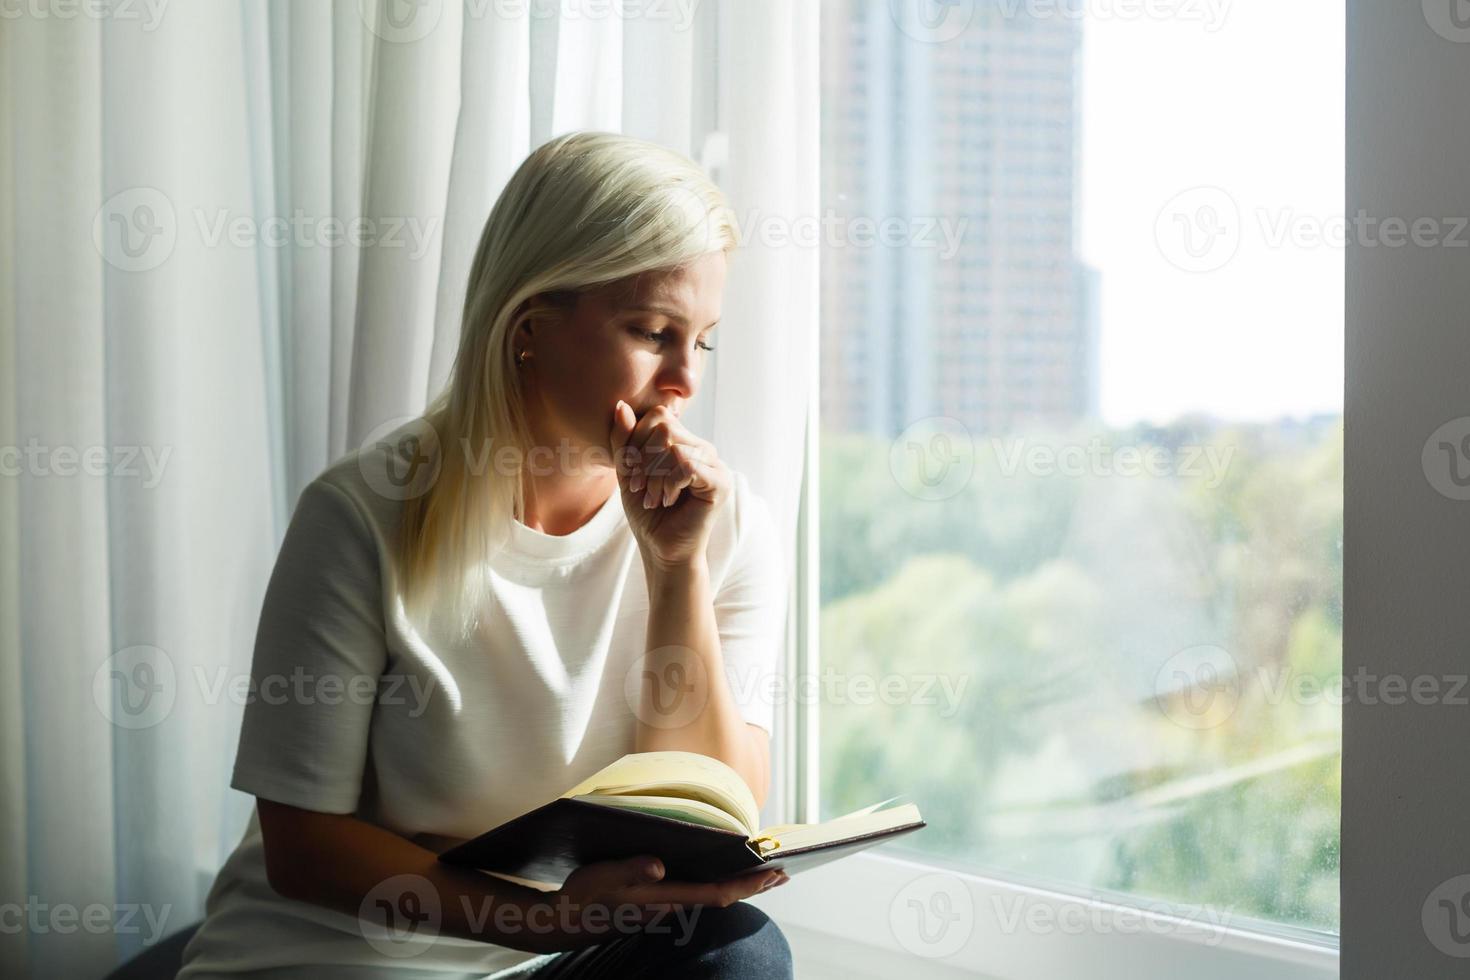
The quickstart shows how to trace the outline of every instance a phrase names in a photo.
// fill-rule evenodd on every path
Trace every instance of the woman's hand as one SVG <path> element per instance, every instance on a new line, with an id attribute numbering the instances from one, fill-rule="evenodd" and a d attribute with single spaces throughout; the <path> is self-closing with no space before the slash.
<path id="1" fill-rule="evenodd" d="M 611 432 L 611 447 L 626 516 L 647 562 L 663 568 L 684 565 L 703 558 L 715 514 L 732 492 L 732 477 L 727 467 L 720 461 L 712 444 L 690 433 L 674 414 L 660 405 L 638 419 L 624 401 L 616 404 Z"/>
<path id="2" fill-rule="evenodd" d="M 576 930 L 589 910 L 596 910 L 589 922 L 603 924 L 600 932 L 585 931 L 565 938 L 574 941 L 568 948 L 608 941 L 607 924 L 628 921 L 622 916 L 629 916 L 639 925 L 661 918 L 666 928 L 673 925 L 668 916 L 675 906 L 707 906 L 724 907 L 784 883 L 790 877 L 783 871 L 757 869 L 739 876 L 709 883 L 662 881 L 663 867 L 656 857 L 646 856 L 590 863 L 575 869 L 555 894 L 556 899 L 571 904 L 566 920 Z M 647 869 L 650 863 L 658 865 L 658 875 L 650 874 Z"/>

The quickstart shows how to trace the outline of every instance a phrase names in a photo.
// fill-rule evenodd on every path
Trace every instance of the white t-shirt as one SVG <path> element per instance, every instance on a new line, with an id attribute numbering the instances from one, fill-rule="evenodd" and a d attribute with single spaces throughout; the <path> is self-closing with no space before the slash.
<path id="1" fill-rule="evenodd" d="M 342 457 L 303 490 L 266 591 L 252 663 L 252 697 L 245 709 L 231 787 L 256 796 L 315 811 L 352 814 L 404 836 L 471 838 L 559 795 L 634 748 L 636 722 L 624 684 L 629 670 L 644 655 L 649 599 L 639 552 L 617 489 L 587 524 L 564 536 L 547 535 L 515 521 L 509 546 L 491 559 L 494 600 L 469 642 L 408 622 L 386 565 L 395 543 L 401 503 L 376 491 L 391 441 Z M 182 978 L 285 966 L 340 965 L 361 976 L 372 967 L 433 976 L 479 976 L 535 959 L 533 953 L 441 935 L 397 961 L 363 936 L 366 925 L 353 916 L 276 895 L 267 882 L 258 820 L 253 812 L 243 838 L 221 869 L 206 900 L 206 921 L 187 948 Z M 771 730 L 775 663 L 784 628 L 786 586 L 778 541 L 768 507 L 737 471 L 732 495 L 717 515 L 706 552 L 726 677 L 745 720 Z"/>

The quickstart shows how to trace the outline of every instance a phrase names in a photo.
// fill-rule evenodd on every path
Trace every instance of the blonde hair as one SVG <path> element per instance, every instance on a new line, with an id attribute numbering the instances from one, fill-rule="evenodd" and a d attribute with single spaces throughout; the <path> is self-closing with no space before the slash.
<path id="1" fill-rule="evenodd" d="M 485 224 L 469 274 L 458 351 L 446 385 L 422 415 L 437 437 L 437 475 L 425 493 L 404 500 L 396 570 L 407 610 L 422 611 L 436 586 L 453 592 L 452 608 L 462 631 L 472 629 L 488 589 L 483 563 L 509 538 L 512 517 L 524 521 L 525 503 L 521 472 L 473 471 L 493 452 L 512 445 L 523 461 L 531 447 L 520 373 L 515 365 L 514 330 L 525 317 L 553 316 L 575 303 L 577 294 L 642 272 L 676 269 L 710 252 L 731 250 L 739 240 L 734 215 L 720 190 L 691 160 L 661 145 L 613 133 L 575 132 L 550 140 L 531 153 L 507 182 Z M 550 311 L 527 308 L 536 295 L 551 301 Z"/>

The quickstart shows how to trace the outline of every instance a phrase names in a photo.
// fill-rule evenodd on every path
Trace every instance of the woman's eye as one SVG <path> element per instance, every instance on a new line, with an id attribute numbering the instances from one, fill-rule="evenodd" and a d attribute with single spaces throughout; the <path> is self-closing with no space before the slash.
<path id="1" fill-rule="evenodd" d="M 663 331 L 656 332 L 644 330 L 640 330 L 641 334 L 646 338 L 653 341 L 661 343 L 665 340 L 665 336 Z M 713 351 L 715 348 L 700 340 L 695 346 L 706 351 Z"/>

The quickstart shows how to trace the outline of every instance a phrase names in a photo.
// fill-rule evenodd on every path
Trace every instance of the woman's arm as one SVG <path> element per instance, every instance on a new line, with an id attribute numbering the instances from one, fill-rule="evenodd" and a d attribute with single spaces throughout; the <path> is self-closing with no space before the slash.
<path id="1" fill-rule="evenodd" d="M 662 918 L 672 908 L 685 921 L 691 921 L 687 909 L 699 906 L 725 907 L 788 880 L 784 872 L 757 871 L 717 882 L 701 883 L 663 881 L 661 863 L 649 855 L 582 865 L 556 892 L 546 892 L 438 861 L 435 853 L 389 831 L 351 816 L 312 811 L 257 798 L 269 885 L 283 897 L 331 908 L 387 927 L 403 924 L 388 922 L 384 909 L 367 897 L 397 875 L 420 875 L 433 887 L 440 915 L 434 932 L 540 954 L 577 949 L 608 941 L 611 931 L 634 928 Z M 647 873 L 650 860 L 658 867 L 657 874 Z M 416 895 L 419 911 L 426 895 Z M 393 895 L 381 895 L 394 906 Z"/>
<path id="2" fill-rule="evenodd" d="M 396 875 L 420 875 L 435 888 L 440 917 L 438 933 L 538 953 L 554 952 L 575 947 L 559 930 L 534 931 L 523 924 L 537 920 L 526 917 L 534 906 L 552 904 L 550 894 L 479 872 L 441 863 L 433 852 L 391 832 L 350 815 L 324 813 L 257 798 L 269 885 L 283 897 L 328 907 L 358 918 L 370 912 L 378 926 L 387 921 L 376 904 L 362 905 L 370 893 Z M 517 907 L 517 914 L 496 914 L 505 905 Z M 497 924 L 514 923 L 518 926 L 503 931 Z M 542 914 L 542 921 L 555 923 L 555 917 Z"/>
<path id="3" fill-rule="evenodd" d="M 726 677 L 707 564 L 702 557 L 687 565 L 676 567 L 659 566 L 644 560 L 650 600 L 647 634 L 648 674 L 651 678 L 691 684 L 702 689 L 679 692 L 643 689 L 642 696 L 654 698 L 653 704 L 665 704 L 681 697 L 704 707 L 687 725 L 666 728 L 648 722 L 655 715 L 646 710 L 639 711 L 634 751 L 682 750 L 704 754 L 721 760 L 740 774 L 751 789 L 758 807 L 764 806 L 769 786 L 769 742 L 765 731 L 744 721 Z M 675 661 L 681 664 L 681 670 L 667 670 Z"/>

